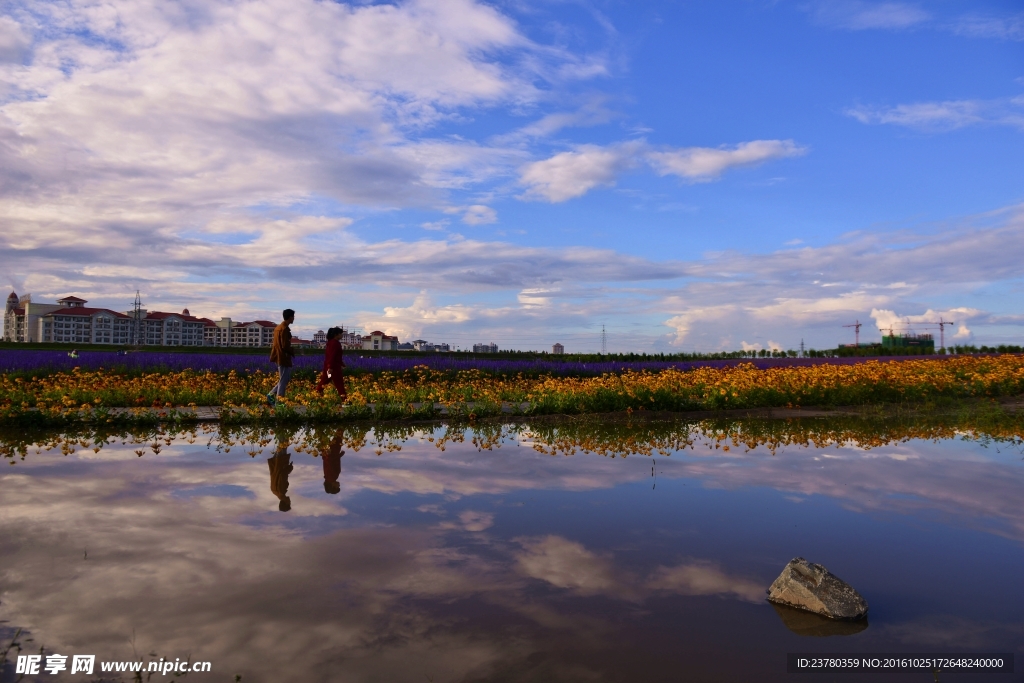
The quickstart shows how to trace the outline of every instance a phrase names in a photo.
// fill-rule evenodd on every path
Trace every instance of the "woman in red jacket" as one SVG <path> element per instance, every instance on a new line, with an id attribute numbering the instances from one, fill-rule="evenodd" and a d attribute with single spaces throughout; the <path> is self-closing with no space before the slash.
<path id="1" fill-rule="evenodd" d="M 327 332 L 327 340 L 323 370 L 315 389 L 318 394 L 322 394 L 324 386 L 329 382 L 333 383 L 343 402 L 347 400 L 347 393 L 343 377 L 342 370 L 345 366 L 342 356 L 342 348 L 339 338 L 343 333 L 342 328 L 332 327 Z"/>

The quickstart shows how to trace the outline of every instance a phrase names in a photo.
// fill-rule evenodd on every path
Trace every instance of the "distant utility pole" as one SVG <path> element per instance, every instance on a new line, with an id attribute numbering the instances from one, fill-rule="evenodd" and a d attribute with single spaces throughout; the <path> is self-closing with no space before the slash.
<path id="1" fill-rule="evenodd" d="M 602 323 L 601 342 L 601 352 L 603 356 L 607 353 L 605 325 Z"/>
<path id="2" fill-rule="evenodd" d="M 141 309 L 142 305 L 139 289 L 137 290 L 133 308 L 133 318 L 132 325 L 131 344 L 136 347 L 141 347 L 143 342 L 142 319 Z"/>

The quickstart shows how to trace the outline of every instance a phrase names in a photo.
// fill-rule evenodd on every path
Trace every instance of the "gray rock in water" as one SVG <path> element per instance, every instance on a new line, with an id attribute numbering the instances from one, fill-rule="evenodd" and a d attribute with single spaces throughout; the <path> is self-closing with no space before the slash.
<path id="1" fill-rule="evenodd" d="M 850 620 L 863 618 L 867 614 L 868 606 L 865 600 L 850 586 L 827 570 L 824 566 L 809 562 L 803 558 L 799 557 L 790 561 L 768 590 L 768 601 L 816 613 L 832 619 Z"/>

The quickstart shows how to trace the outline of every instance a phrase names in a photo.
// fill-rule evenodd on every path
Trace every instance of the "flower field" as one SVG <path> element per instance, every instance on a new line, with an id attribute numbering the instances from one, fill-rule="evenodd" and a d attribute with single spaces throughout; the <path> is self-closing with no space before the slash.
<path id="1" fill-rule="evenodd" d="M 623 411 L 683 411 L 745 408 L 921 403 L 935 400 L 1024 395 L 1024 355 L 1001 355 L 976 357 L 779 366 L 760 368 L 749 362 L 720 367 L 666 368 L 659 371 L 625 369 L 596 376 L 501 374 L 479 370 L 440 370 L 421 365 L 405 370 L 358 374 L 347 379 L 351 407 L 346 417 L 368 417 L 367 404 L 391 408 L 388 415 L 396 418 L 416 411 L 409 404 L 423 404 L 417 415 L 431 415 L 435 403 L 457 407 L 473 402 L 476 415 L 499 413 L 502 403 L 527 404 L 527 414 L 578 414 Z M 133 373 L 77 368 L 29 378 L 7 374 L 0 376 L 0 421 L 15 422 L 32 415 L 53 420 L 68 419 L 112 407 L 247 406 L 255 419 L 289 416 L 288 407 L 301 406 L 307 420 L 328 420 L 341 418 L 339 398 L 330 387 L 322 397 L 314 393 L 311 378 L 293 379 L 284 406 L 275 410 L 264 405 L 264 396 L 276 382 L 276 374 L 260 369 L 221 372 L 189 370 Z"/>
<path id="2" fill-rule="evenodd" d="M 343 356 L 351 374 L 392 372 L 398 373 L 420 367 L 441 371 L 479 370 L 493 374 L 508 375 L 598 376 L 602 374 L 645 370 L 653 372 L 667 369 L 688 370 L 701 367 L 729 367 L 745 361 L 759 368 L 808 366 L 824 364 L 846 365 L 866 362 L 863 357 L 821 358 L 764 358 L 741 360 L 701 360 L 691 361 L 645 360 L 634 361 L 612 360 L 589 362 L 569 359 L 537 358 L 520 360 L 480 358 L 462 354 L 438 354 L 434 356 L 363 356 L 357 351 L 349 351 Z M 251 354 L 161 352 L 134 352 L 123 356 L 111 351 L 81 351 L 78 358 L 70 358 L 64 350 L 44 350 L 0 349 L 0 374 L 35 375 L 70 371 L 77 367 L 81 370 L 113 370 L 123 374 L 186 371 L 225 373 L 275 372 L 275 368 L 265 353 Z M 295 356 L 296 370 L 319 371 L 323 358 L 322 354 Z"/>

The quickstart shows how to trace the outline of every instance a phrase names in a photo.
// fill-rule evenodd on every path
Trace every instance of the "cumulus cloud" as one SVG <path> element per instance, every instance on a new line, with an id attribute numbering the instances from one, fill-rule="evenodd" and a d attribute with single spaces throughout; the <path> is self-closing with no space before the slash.
<path id="1" fill-rule="evenodd" d="M 482 205 L 474 205 L 467 207 L 463 216 L 462 221 L 470 225 L 478 225 L 489 224 L 497 222 L 497 213 L 493 208 Z"/>
<path id="2" fill-rule="evenodd" d="M 420 1 L 370 5 L 276 0 L 247 3 L 213 0 L 209 3 L 167 2 L 156 11 L 143 3 L 108 5 L 98 12 L 92 3 L 22 4 L 18 13 L 41 26 L 32 63 L 3 73 L 9 87 L 0 103 L 0 218 L 5 224 L 5 245 L 48 259 L 47 245 L 60 244 L 67 258 L 102 264 L 125 254 L 187 255 L 199 264 L 230 261 L 246 249 L 224 249 L 225 242 L 250 233 L 255 214 L 304 212 L 306 203 L 367 207 L 372 210 L 443 204 L 446 192 L 504 174 L 530 156 L 522 150 L 491 146 L 456 137 L 430 138 L 423 131 L 464 108 L 533 105 L 540 95 L 533 83 L 558 78 L 562 66 L 580 61 L 566 50 L 532 43 L 519 32 L 514 21 L 491 6 L 469 0 Z M 26 30 L 7 16 L 0 21 L 0 61 L 17 58 L 28 46 Z M 478 203 L 463 210 L 463 220 L 471 225 L 495 221 L 495 211 Z M 297 260 L 317 261 L 322 243 L 302 257 Z M 268 256 L 262 244 L 248 250 L 248 257 Z M 311 234 L 301 230 L 290 235 L 304 241 Z"/>
<path id="3" fill-rule="evenodd" d="M 714 179 L 731 168 L 756 165 L 771 160 L 801 155 L 808 151 L 791 140 L 755 140 L 730 147 L 712 148 L 695 147 L 671 149 L 653 148 L 645 142 L 632 142 L 602 147 L 586 145 L 525 166 L 520 173 L 520 184 L 526 187 L 525 198 L 542 199 L 552 202 L 561 202 L 581 196 L 597 186 L 612 186 L 621 173 L 642 163 L 651 166 L 660 176 L 673 175 L 692 181 L 705 181 Z"/>
<path id="4" fill-rule="evenodd" d="M 523 168 L 519 182 L 526 187 L 525 199 L 542 199 L 556 203 L 582 196 L 595 187 L 613 185 L 620 172 L 636 164 L 635 156 L 641 146 L 637 144 L 627 144 L 605 148 L 593 145 L 582 145 L 574 151 L 559 153 L 548 159 L 531 163 Z"/>
<path id="5" fill-rule="evenodd" d="M 669 151 L 655 151 L 647 153 L 647 158 L 657 172 L 663 175 L 673 175 L 692 180 L 709 180 L 717 177 L 730 168 L 755 165 L 771 160 L 805 154 L 807 150 L 791 140 L 756 140 L 731 147 L 715 148 L 686 148 Z"/>

